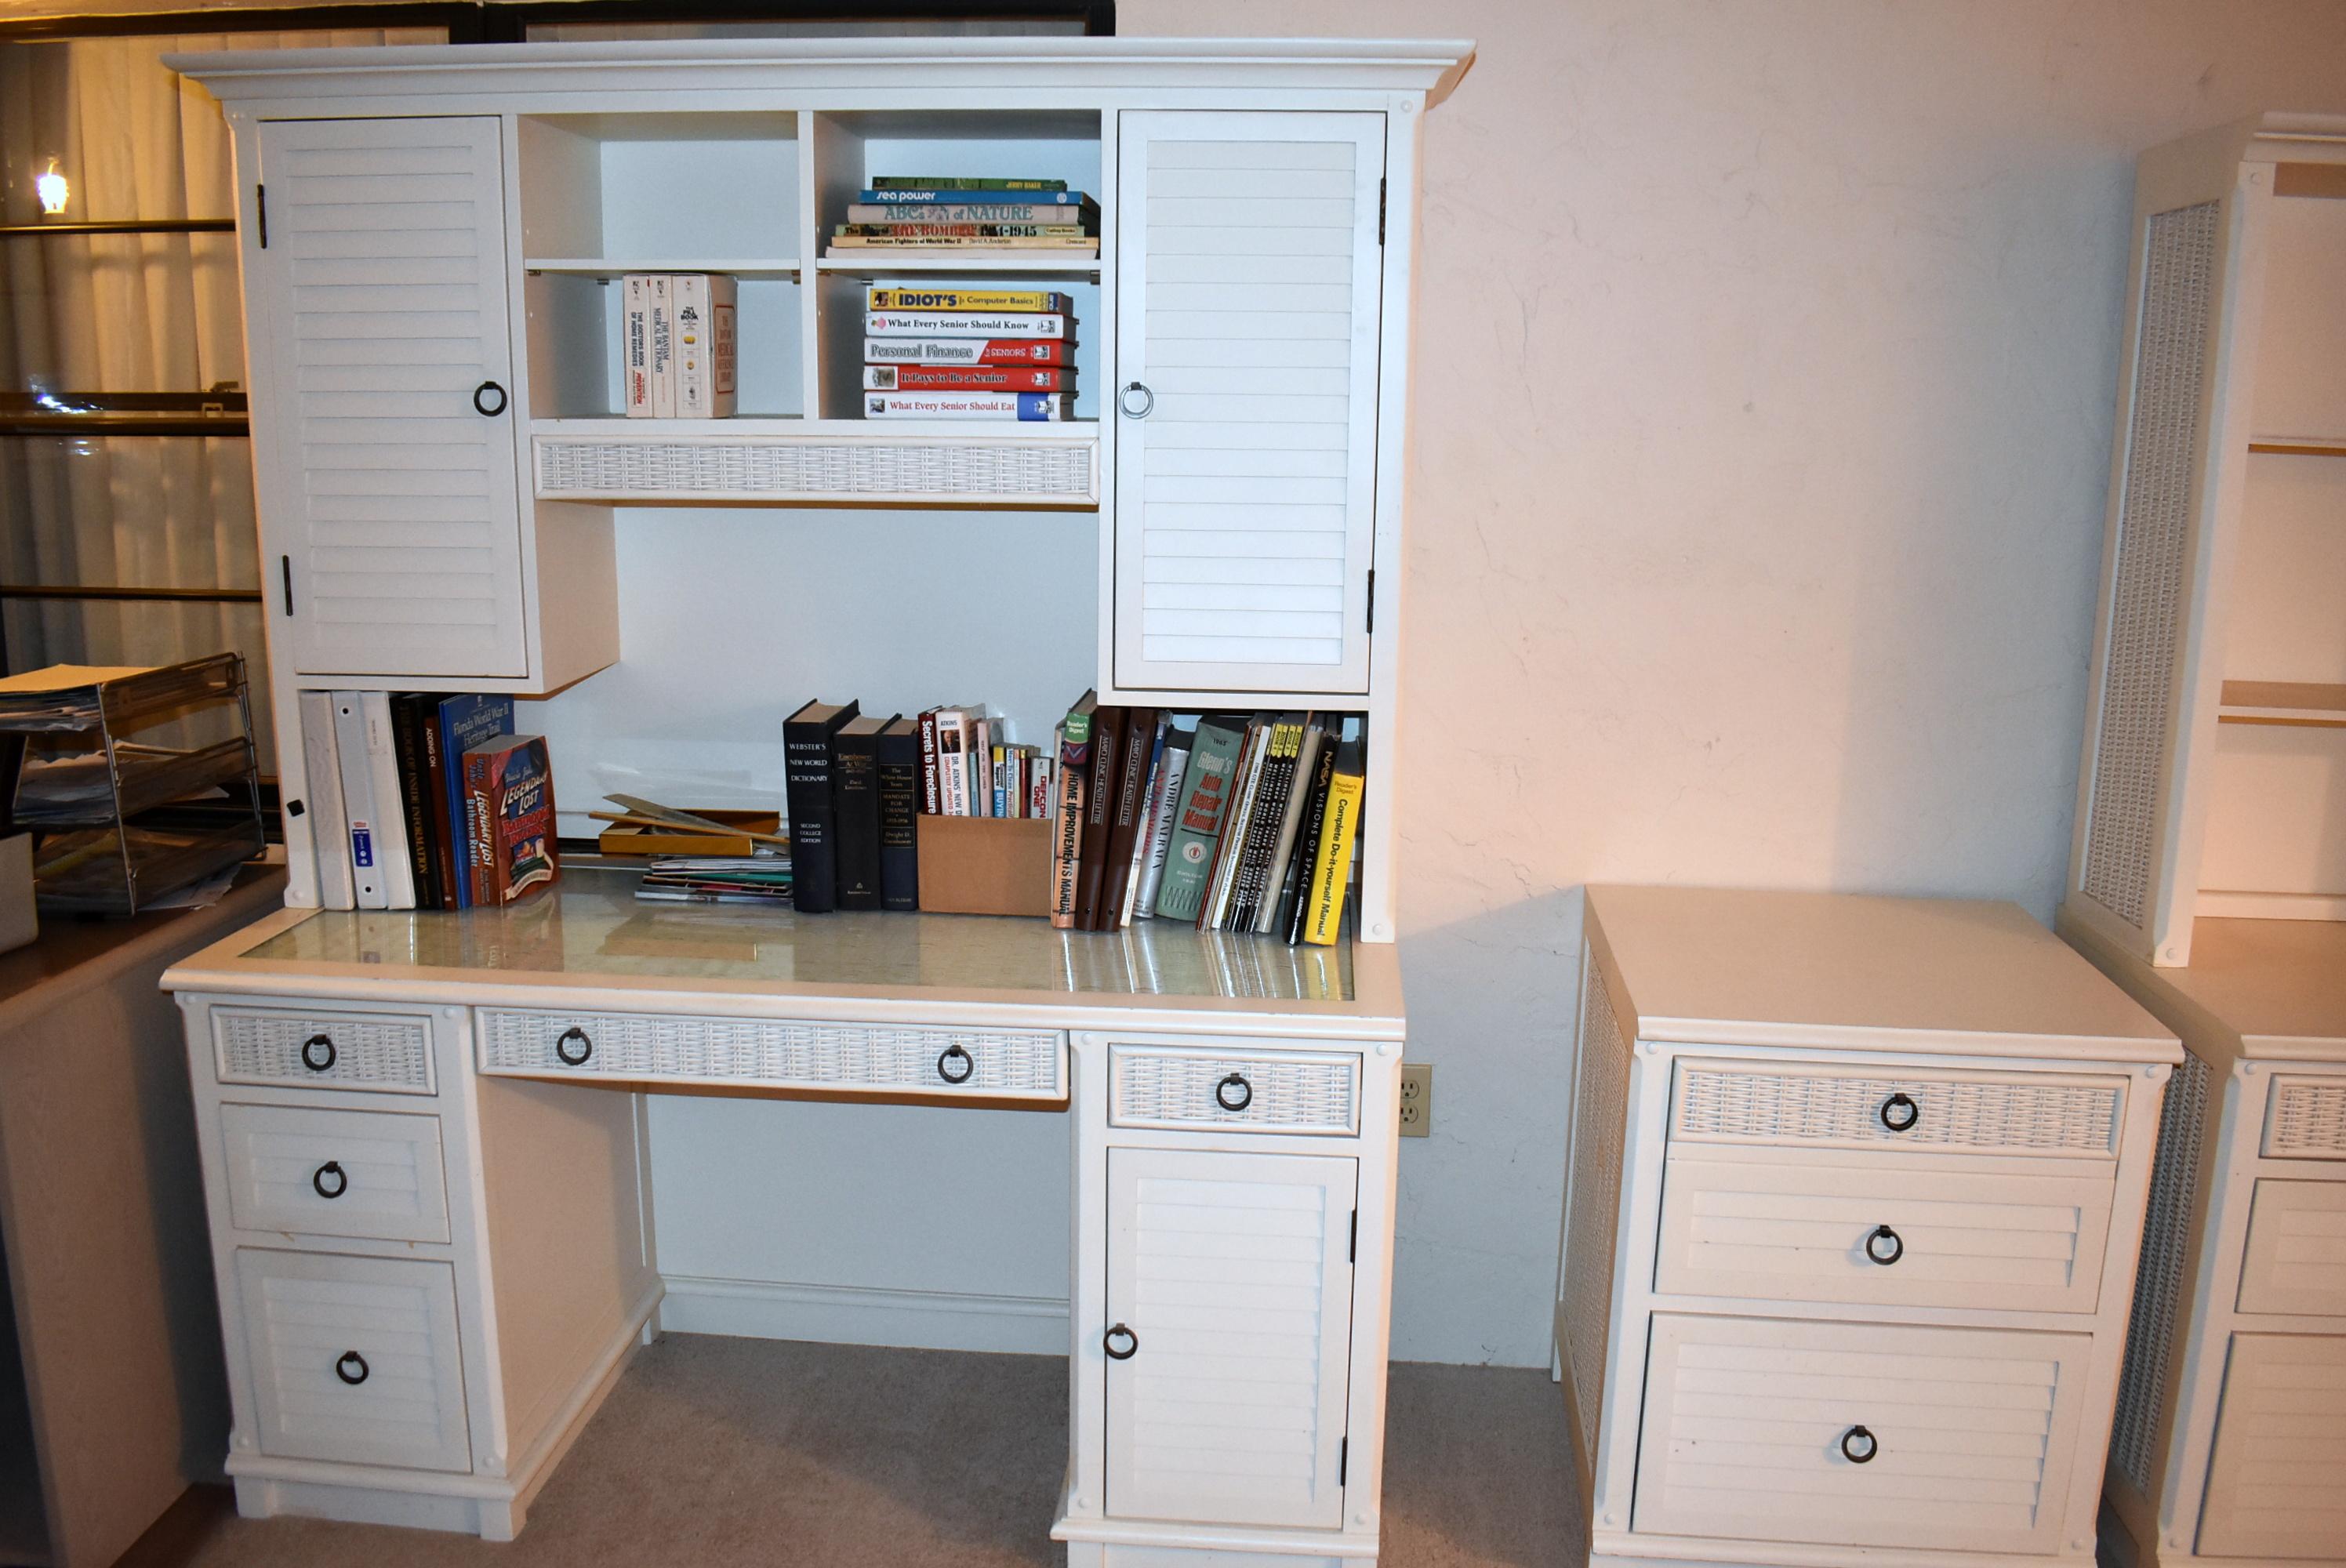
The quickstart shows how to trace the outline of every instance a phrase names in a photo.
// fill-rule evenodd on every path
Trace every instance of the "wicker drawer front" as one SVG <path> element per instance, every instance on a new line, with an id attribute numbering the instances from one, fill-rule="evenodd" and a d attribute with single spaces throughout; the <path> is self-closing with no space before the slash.
<path id="1" fill-rule="evenodd" d="M 1681 1144 L 1667 1158 L 1655 1284 L 1661 1292 L 1730 1299 L 2087 1313 L 2097 1308 L 2114 1192 L 2114 1166 L 2080 1164 L 2067 1176 L 2009 1175 L 1988 1168 L 1948 1170 L 1943 1161 L 1913 1162 L 1895 1156 Z"/>
<path id="2" fill-rule="evenodd" d="M 2262 1151 L 2265 1157 L 2346 1160 L 2346 1077 L 2282 1076 L 2274 1078 Z"/>
<path id="3" fill-rule="evenodd" d="M 1680 1063 L 1675 1089 L 1670 1136 L 1673 1140 L 1798 1146 L 1899 1147 L 1953 1153 L 2115 1159 L 2123 1120 L 2125 1081 L 2017 1074 L 1810 1068 L 1794 1064 L 1762 1067 L 1695 1061 Z"/>
<path id="4" fill-rule="evenodd" d="M 1359 1132 L 1361 1059 L 1356 1054 L 1218 1051 L 1123 1044 L 1111 1048 L 1110 1123 L 1115 1125 L 1150 1128 L 1212 1127 L 1269 1133 L 1353 1135 Z"/>
<path id="5" fill-rule="evenodd" d="M 720 1084 L 842 1094 L 896 1094 L 1058 1101 L 1066 1098 L 1064 1038 L 1056 1031 L 959 1029 L 631 1014 L 586 1014 L 483 1009 L 477 1015 L 481 1070 L 488 1074 Z"/>
<path id="6" fill-rule="evenodd" d="M 314 1013 L 216 1006 L 210 1012 L 218 1081 L 226 1084 L 276 1084 L 420 1095 L 435 1093 L 429 1018 L 419 1015 Z"/>
<path id="7" fill-rule="evenodd" d="M 437 1115 L 330 1110 L 303 1105 L 224 1104 L 220 1108 L 223 1159 L 233 1222 L 240 1231 L 440 1243 L 451 1240 L 439 1119 Z"/>
<path id="8" fill-rule="evenodd" d="M 2058 1548 L 2079 1436 L 2092 1335 L 1688 1316 L 1664 1313 L 1653 1317 L 1631 1526 L 1637 1532 L 1889 1549 L 1885 1562 L 1914 1561 L 1920 1545 L 1975 1553 L 2049 1553 Z"/>

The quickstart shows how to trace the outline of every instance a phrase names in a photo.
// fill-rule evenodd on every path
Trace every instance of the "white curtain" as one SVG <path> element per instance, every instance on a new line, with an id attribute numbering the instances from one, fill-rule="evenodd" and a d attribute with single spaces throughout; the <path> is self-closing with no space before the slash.
<path id="1" fill-rule="evenodd" d="M 441 42 L 438 30 L 245 33 L 0 44 L 0 223 L 41 222 L 33 180 L 54 161 L 72 185 L 66 222 L 233 217 L 231 151 L 223 117 L 209 95 L 160 65 L 165 53 L 213 49 Z M 27 585 L 260 589 L 250 447 L 242 438 L 132 436 L 0 438 L 0 581 Z M 0 370 L 7 391 L 34 393 L 196 392 L 244 381 L 235 235 L 226 234 L 0 238 Z M 9 667 L 19 670 L 50 663 L 157 664 L 226 649 L 244 654 L 256 693 L 253 714 L 264 771 L 275 771 L 264 691 L 263 606 L 19 599 L 5 604 Z"/>

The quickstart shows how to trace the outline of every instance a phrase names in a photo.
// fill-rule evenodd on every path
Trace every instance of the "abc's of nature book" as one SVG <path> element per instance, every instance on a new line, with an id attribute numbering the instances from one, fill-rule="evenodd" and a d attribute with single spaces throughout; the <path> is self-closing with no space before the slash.
<path id="1" fill-rule="evenodd" d="M 500 735 L 464 754 L 466 836 L 476 905 L 505 904 L 534 887 L 553 882 L 558 874 L 555 833 L 555 806 L 546 744 L 542 737 Z"/>

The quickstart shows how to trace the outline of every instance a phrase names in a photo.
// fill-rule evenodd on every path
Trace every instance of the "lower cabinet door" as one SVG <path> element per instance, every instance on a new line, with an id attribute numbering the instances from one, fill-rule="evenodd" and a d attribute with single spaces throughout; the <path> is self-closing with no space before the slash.
<path id="1" fill-rule="evenodd" d="M 2198 1545 L 2202 1556 L 2335 1560 L 2346 1545 L 2346 1337 L 2241 1334 L 2231 1340 Z"/>
<path id="2" fill-rule="evenodd" d="M 445 1471 L 468 1471 L 471 1461 L 459 1349 L 453 1266 L 444 1262 L 240 1248 L 236 1261 L 260 1450 L 272 1456 Z"/>
<path id="3" fill-rule="evenodd" d="M 1113 1148 L 1108 1157 L 1106 1509 L 1120 1518 L 1336 1529 L 1342 1519 L 1357 1161 L 1348 1158 Z"/>
<path id="4" fill-rule="evenodd" d="M 1646 1532 L 1853 1546 L 2046 1553 L 2059 1548 L 2091 1342 L 2087 1335 L 1657 1314 L 1653 1319 L 1632 1529 Z"/>

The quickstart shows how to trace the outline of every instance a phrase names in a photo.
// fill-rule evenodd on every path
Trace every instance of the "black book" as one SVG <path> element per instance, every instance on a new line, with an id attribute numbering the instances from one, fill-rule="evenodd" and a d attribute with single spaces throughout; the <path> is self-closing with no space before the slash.
<path id="1" fill-rule="evenodd" d="M 1100 705 L 1093 711 L 1091 775 L 1086 789 L 1074 930 L 1096 930 L 1107 859 L 1108 840 L 1113 827 L 1117 791 L 1121 780 L 1118 767 L 1126 715 L 1122 708 Z"/>
<path id="2" fill-rule="evenodd" d="M 794 908 L 803 912 L 827 912 L 836 908 L 837 840 L 832 744 L 838 730 L 858 714 L 858 704 L 852 700 L 842 705 L 811 701 L 785 720 L 786 775 Z"/>
<path id="3" fill-rule="evenodd" d="M 881 903 L 884 910 L 910 912 L 918 909 L 917 827 L 923 799 L 923 766 L 920 720 L 899 717 L 879 731 L 876 748 Z"/>
<path id="4" fill-rule="evenodd" d="M 1286 884 L 1271 930 L 1291 946 L 1300 944 L 1308 911 L 1308 891 L 1317 870 L 1320 843 L 1341 740 L 1331 720 L 1331 730 L 1323 739 L 1317 755 Z"/>
<path id="5" fill-rule="evenodd" d="M 393 694 L 389 702 L 402 815 L 405 827 L 415 901 L 418 910 L 436 910 L 442 907 L 439 859 L 435 850 L 432 811 L 433 782 L 426 769 L 423 731 L 433 721 L 424 715 L 436 706 L 436 699 L 424 694 Z"/>
<path id="6" fill-rule="evenodd" d="M 836 820 L 836 895 L 840 910 L 877 911 L 882 907 L 881 865 L 881 807 L 877 762 L 878 737 L 898 716 L 859 716 L 840 728 L 833 738 L 833 786 Z"/>

